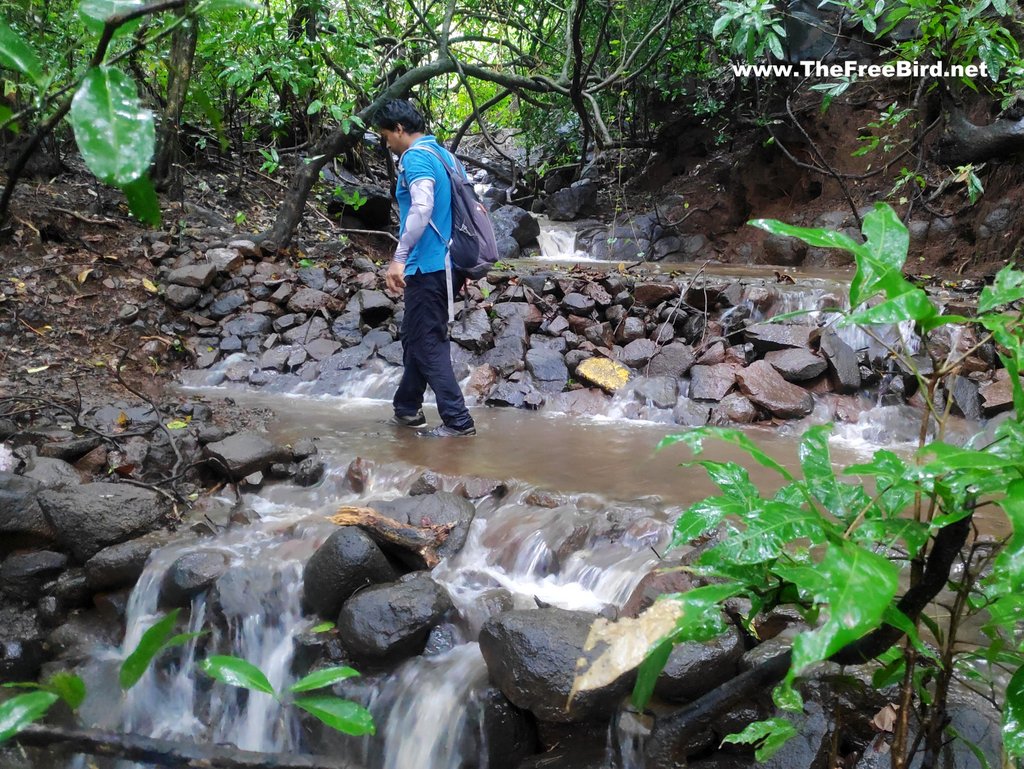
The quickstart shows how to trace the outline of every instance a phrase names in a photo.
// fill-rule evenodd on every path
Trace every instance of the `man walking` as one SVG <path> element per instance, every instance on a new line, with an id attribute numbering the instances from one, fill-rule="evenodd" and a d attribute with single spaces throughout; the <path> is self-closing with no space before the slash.
<path id="1" fill-rule="evenodd" d="M 421 407 L 428 384 L 434 392 L 442 423 L 435 428 L 418 430 L 417 434 L 424 437 L 454 437 L 475 435 L 476 431 L 452 368 L 448 327 L 453 291 L 451 264 L 447 254 L 452 225 L 451 186 L 442 161 L 455 167 L 455 158 L 438 144 L 434 136 L 425 133 L 425 122 L 417 110 L 405 100 L 389 100 L 377 111 L 374 122 L 390 150 L 399 156 L 396 196 L 400 213 L 400 236 L 398 246 L 386 274 L 386 285 L 391 292 L 404 293 L 405 309 L 401 330 L 404 372 L 393 400 L 394 416 L 390 423 L 400 426 L 419 428 L 427 424 Z"/>

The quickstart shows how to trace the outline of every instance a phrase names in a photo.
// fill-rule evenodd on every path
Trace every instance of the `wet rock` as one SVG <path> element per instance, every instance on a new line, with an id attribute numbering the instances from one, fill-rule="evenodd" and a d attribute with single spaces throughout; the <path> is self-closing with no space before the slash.
<path id="1" fill-rule="evenodd" d="M 158 531 L 150 534 L 102 549 L 85 562 L 85 572 L 88 585 L 92 590 L 105 590 L 133 586 L 141 575 L 151 552 L 169 542 L 170 534 L 164 531 Z"/>
<path id="2" fill-rule="evenodd" d="M 39 599 L 44 584 L 57 577 L 66 566 L 68 560 L 66 554 L 43 550 L 11 554 L 0 565 L 0 592 L 11 599 L 32 603 Z"/>
<path id="3" fill-rule="evenodd" d="M 663 568 L 658 568 L 647 573 L 638 584 L 622 607 L 620 616 L 627 617 L 635 617 L 648 608 L 661 596 L 668 593 L 686 592 L 695 586 L 694 580 L 691 574 L 672 568 L 673 565 L 679 565 L 679 561 L 672 563 L 666 563 Z"/>
<path id="4" fill-rule="evenodd" d="M 613 394 L 624 387 L 631 378 L 631 373 L 627 367 L 620 363 L 606 358 L 589 358 L 579 363 L 576 368 L 576 376 L 580 379 Z"/>
<path id="5" fill-rule="evenodd" d="M 326 470 L 325 463 L 317 457 L 307 457 L 299 462 L 294 474 L 293 480 L 296 485 L 303 487 L 309 487 L 314 485 L 322 479 Z"/>
<path id="6" fill-rule="evenodd" d="M 983 412 L 977 384 L 966 377 L 958 375 L 953 378 L 952 395 L 953 400 L 952 407 L 952 412 L 971 420 L 979 420 L 983 418 Z"/>
<path id="7" fill-rule="evenodd" d="M 342 527 L 333 533 L 317 550 L 306 564 L 303 575 L 303 608 L 331 621 L 336 620 L 345 602 L 358 590 L 370 585 L 394 581 L 398 575 L 385 556 L 370 537 L 355 527 Z"/>
<path id="8" fill-rule="evenodd" d="M 582 293 L 573 292 L 565 295 L 561 303 L 561 309 L 568 314 L 580 316 L 587 316 L 595 309 L 596 305 L 595 301 L 590 297 Z"/>
<path id="9" fill-rule="evenodd" d="M 568 711 L 565 707 L 574 677 L 577 658 L 584 656 L 583 647 L 596 616 L 585 612 L 548 608 L 544 609 L 512 611 L 490 619 L 482 627 L 479 638 L 481 652 L 487 665 L 490 678 L 513 704 L 534 713 L 541 720 L 557 722 L 578 722 L 609 716 L 631 689 L 635 673 L 627 673 L 612 683 L 596 690 L 583 692 L 575 697 Z"/>
<path id="10" fill-rule="evenodd" d="M 564 388 L 569 376 L 562 355 L 554 350 L 540 348 L 527 351 L 526 356 L 526 367 L 537 381 L 539 389 L 545 392 L 561 392 Z"/>
<path id="11" fill-rule="evenodd" d="M 330 312 L 339 312 L 343 306 L 337 299 L 326 293 L 312 288 L 305 287 L 299 289 L 290 297 L 286 306 L 291 313 L 303 313 L 312 314 L 324 309 Z"/>
<path id="12" fill-rule="evenodd" d="M 657 351 L 657 348 L 654 342 L 648 339 L 637 339 L 624 347 L 619 357 L 622 363 L 634 369 L 642 369 L 650 361 Z"/>
<path id="13" fill-rule="evenodd" d="M 537 748 L 537 734 L 532 722 L 524 712 L 516 707 L 495 687 L 491 686 L 474 694 L 478 707 L 474 718 L 479 720 L 474 731 L 483 735 L 483 742 L 486 749 L 486 766 L 490 769 L 517 769 L 522 761 L 535 752 Z"/>
<path id="14" fill-rule="evenodd" d="M 640 378 L 634 381 L 632 387 L 638 399 L 660 409 L 669 409 L 674 407 L 678 400 L 678 384 L 675 378 L 666 376 Z"/>
<path id="15" fill-rule="evenodd" d="M 827 367 L 826 361 L 805 348 L 791 348 L 787 349 L 772 351 L 765 354 L 764 360 L 771 364 L 787 381 L 793 382 L 813 379 L 823 373 Z"/>
<path id="16" fill-rule="evenodd" d="M 862 382 L 861 375 L 856 353 L 834 331 L 828 330 L 823 333 L 820 339 L 820 350 L 828 362 L 830 379 L 835 391 L 842 394 L 851 394 L 856 392 L 860 389 Z"/>
<path id="17" fill-rule="evenodd" d="M 549 399 L 548 404 L 553 411 L 564 413 L 570 416 L 594 416 L 606 413 L 609 402 L 608 396 L 598 388 L 586 388 L 558 394 Z"/>
<path id="18" fill-rule="evenodd" d="M 328 358 L 337 352 L 341 347 L 341 343 L 328 339 L 320 338 L 312 341 L 305 345 L 303 349 L 305 353 L 301 361 L 293 362 L 299 358 L 289 359 L 289 364 L 296 367 L 306 360 L 306 355 L 316 361 L 322 361 Z"/>
<path id="19" fill-rule="evenodd" d="M 482 352 L 491 347 L 493 340 L 490 318 L 485 310 L 477 308 L 470 310 L 467 315 L 464 310 L 462 316 L 453 324 L 451 332 L 451 340 L 467 349 L 477 352 Z"/>
<path id="20" fill-rule="evenodd" d="M 218 272 L 225 273 L 230 273 L 234 272 L 242 266 L 244 259 L 241 253 L 237 250 L 233 248 L 215 248 L 207 251 L 205 255 L 207 260 Z"/>
<path id="21" fill-rule="evenodd" d="M 358 308 L 359 316 L 363 322 L 371 326 L 378 326 L 391 318 L 397 306 L 384 292 L 364 289 L 357 292 L 353 297 L 349 306 Z"/>
<path id="22" fill-rule="evenodd" d="M 672 651 L 662 673 L 658 678 L 655 688 L 656 695 L 673 702 L 690 702 L 726 682 L 736 675 L 743 648 L 738 632 L 733 629 L 708 643 L 686 642 L 676 645 Z"/>
<path id="23" fill-rule="evenodd" d="M 166 572 L 160 587 L 160 605 L 175 607 L 188 607 L 192 598 L 210 587 L 229 569 L 229 558 L 224 552 L 213 550 L 196 550 L 179 557 Z"/>
<path id="24" fill-rule="evenodd" d="M 586 326 L 583 330 L 583 335 L 586 340 L 597 347 L 612 348 L 614 341 L 611 323 L 593 323 Z"/>
<path id="25" fill-rule="evenodd" d="M 745 341 L 752 343 L 756 351 L 761 354 L 774 350 L 779 350 L 789 348 L 808 348 L 812 328 L 808 326 L 773 324 L 754 324 L 745 329 Z"/>
<path id="26" fill-rule="evenodd" d="M 0 472 L 0 544 L 0 556 L 10 548 L 46 543 L 53 540 L 53 532 L 46 520 L 36 498 L 43 485 L 37 480 L 6 472 Z"/>
<path id="27" fill-rule="evenodd" d="M 710 421 L 717 425 L 721 425 L 733 423 L 748 424 L 758 421 L 760 414 L 756 406 L 743 395 L 734 392 L 727 395 L 717 404 L 713 407 Z"/>
<path id="28" fill-rule="evenodd" d="M 662 302 L 675 297 L 679 295 L 680 291 L 679 286 L 674 283 L 642 283 L 635 286 L 633 294 L 634 301 L 639 304 L 649 307 L 654 307 Z"/>
<path id="29" fill-rule="evenodd" d="M 508 236 L 513 238 L 520 248 L 534 244 L 540 232 L 540 226 L 536 219 L 528 212 L 518 206 L 504 205 L 491 212 L 491 218 L 496 236 Z"/>
<path id="30" fill-rule="evenodd" d="M 207 310 L 207 313 L 211 318 L 218 319 L 224 318 L 237 310 L 247 302 L 248 298 L 245 292 L 241 290 L 236 290 L 221 294 L 214 301 Z"/>
<path id="31" fill-rule="evenodd" d="M 32 454 L 27 458 L 25 468 L 23 472 L 24 477 L 39 482 L 43 489 L 58 489 L 75 487 L 81 484 L 82 478 L 72 465 L 62 460 L 36 456 L 32 448 Z"/>
<path id="32" fill-rule="evenodd" d="M 217 271 L 214 265 L 207 263 L 184 266 L 171 271 L 167 279 L 170 284 L 198 289 L 211 287 Z"/>
<path id="33" fill-rule="evenodd" d="M 45 637 L 36 621 L 36 612 L 27 610 L 23 610 L 8 606 L 0 607 L 0 682 L 12 682 L 33 681 L 37 679 L 41 666 L 47 657 Z"/>
<path id="34" fill-rule="evenodd" d="M 378 353 L 384 360 L 393 365 L 403 365 L 403 348 L 400 341 L 396 341 L 379 350 Z"/>
<path id="35" fill-rule="evenodd" d="M 826 769 L 829 765 L 829 761 L 834 725 L 818 703 L 811 701 L 805 704 L 804 712 L 795 714 L 790 713 L 780 714 L 788 718 L 796 728 L 797 734 L 789 740 L 772 757 L 757 765 L 770 769 L 792 769 L 796 767 L 806 767 L 810 769 Z"/>
<path id="36" fill-rule="evenodd" d="M 476 511 L 474 506 L 466 499 L 450 492 L 439 491 L 433 494 L 367 503 L 371 507 L 386 516 L 402 522 L 417 526 L 455 524 L 447 538 L 438 550 L 438 554 L 441 558 L 454 556 L 463 547 Z M 395 556 L 409 555 L 396 550 Z"/>
<path id="37" fill-rule="evenodd" d="M 673 418 L 676 424 L 692 427 L 699 427 L 707 424 L 711 410 L 710 406 L 696 402 L 688 398 L 679 401 L 673 411 Z"/>
<path id="38" fill-rule="evenodd" d="M 423 651 L 430 630 L 452 606 L 448 593 L 422 571 L 405 581 L 374 586 L 361 591 L 346 601 L 338 617 L 337 625 L 345 646 L 357 659 L 373 661 L 391 661 L 415 655 Z"/>
<path id="39" fill-rule="evenodd" d="M 300 324 L 283 331 L 282 336 L 285 342 L 292 344 L 306 344 L 318 338 L 324 337 L 328 335 L 329 327 L 327 322 L 321 317 L 317 316 Z"/>
<path id="40" fill-rule="evenodd" d="M 265 470 L 275 462 L 290 461 L 291 455 L 287 448 L 272 443 L 259 433 L 248 431 L 231 436 L 221 441 L 204 445 L 203 454 L 210 460 L 209 464 L 214 470 L 227 476 L 233 480 L 239 480 L 254 472 Z"/>
<path id="41" fill-rule="evenodd" d="M 666 376 L 678 379 L 685 375 L 694 364 L 693 348 L 680 342 L 673 342 L 663 346 L 651 359 L 646 372 L 651 376 Z"/>
<path id="42" fill-rule="evenodd" d="M 92 483 L 70 489 L 42 491 L 39 495 L 39 502 L 47 521 L 54 531 L 57 541 L 83 563 L 105 547 L 145 534 L 158 525 L 165 511 L 163 500 L 156 492 L 141 488 L 105 483 Z"/>
<path id="43" fill-rule="evenodd" d="M 765 255 L 765 263 L 784 266 L 794 266 L 802 263 L 807 253 L 807 245 L 796 238 L 770 234 L 765 237 L 763 244 Z"/>
<path id="44" fill-rule="evenodd" d="M 742 392 L 755 404 L 765 409 L 775 416 L 783 418 L 798 418 L 808 415 L 813 409 L 813 397 L 803 389 L 786 381 L 768 362 L 761 360 L 754 363 L 736 374 L 737 381 Z"/>
<path id="45" fill-rule="evenodd" d="M 628 316 L 616 328 L 614 332 L 614 341 L 619 344 L 626 345 L 633 341 L 644 337 L 646 330 L 644 322 L 639 318 Z"/>
<path id="46" fill-rule="evenodd" d="M 242 339 L 249 339 L 267 334 L 273 326 L 273 321 L 265 315 L 253 313 L 247 313 L 239 316 L 227 322 L 223 326 L 224 332 L 229 335 L 235 335 Z"/>
<path id="47" fill-rule="evenodd" d="M 691 381 L 689 395 L 691 399 L 702 400 L 719 401 L 731 390 L 736 381 L 736 368 L 731 364 L 723 363 L 712 365 L 695 365 L 690 368 L 690 375 Z"/>
<path id="48" fill-rule="evenodd" d="M 462 494 L 468 499 L 473 500 L 480 499 L 489 496 L 493 496 L 499 499 L 503 497 L 507 494 L 507 486 L 501 481 L 489 478 L 473 477 L 469 477 L 464 479 L 460 485 Z"/>
<path id="49" fill-rule="evenodd" d="M 92 596 L 93 591 L 89 587 L 84 568 L 74 567 L 65 570 L 59 575 L 53 588 L 54 597 L 59 601 L 61 609 L 84 606 Z"/>
<path id="50" fill-rule="evenodd" d="M 597 185 L 588 179 L 582 179 L 567 187 L 550 194 L 546 200 L 547 215 L 554 221 L 570 221 L 582 214 L 588 214 L 597 204 Z"/>
<path id="51" fill-rule="evenodd" d="M 97 647 L 110 646 L 115 643 L 115 637 L 121 634 L 121 628 L 95 612 L 72 613 L 65 623 L 50 632 L 45 641 L 51 652 L 58 659 L 71 664 L 91 658 Z"/>
<path id="52" fill-rule="evenodd" d="M 1012 386 L 1006 369 L 999 369 L 994 380 L 983 385 L 979 389 L 983 410 L 986 417 L 990 417 L 1013 408 Z"/>
<path id="53" fill-rule="evenodd" d="M 171 284 L 167 286 L 164 295 L 167 302 L 177 309 L 186 309 L 195 305 L 202 298 L 202 292 L 197 288 Z"/>
<path id="54" fill-rule="evenodd" d="M 492 367 L 502 376 L 506 377 L 523 367 L 526 348 L 526 338 L 504 337 L 496 340 L 494 348 L 486 352 L 484 356 L 484 363 Z"/>

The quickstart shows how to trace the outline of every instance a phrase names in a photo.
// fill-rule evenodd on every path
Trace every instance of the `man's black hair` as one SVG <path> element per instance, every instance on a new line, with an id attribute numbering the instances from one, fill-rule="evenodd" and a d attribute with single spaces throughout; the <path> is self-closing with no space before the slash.
<path id="1" fill-rule="evenodd" d="M 423 117 L 407 100 L 393 99 L 384 103 L 375 113 L 373 121 L 378 128 L 393 130 L 400 124 L 407 133 L 418 133 L 425 132 L 426 125 Z"/>

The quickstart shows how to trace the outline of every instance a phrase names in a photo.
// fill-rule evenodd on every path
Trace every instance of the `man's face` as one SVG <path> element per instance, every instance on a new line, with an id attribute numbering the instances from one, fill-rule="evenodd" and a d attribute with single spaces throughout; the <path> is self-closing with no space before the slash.
<path id="1" fill-rule="evenodd" d="M 406 132 L 401 124 L 397 124 L 394 129 L 380 128 L 380 134 L 385 141 L 389 149 L 396 154 L 400 155 L 408 149 L 411 144 L 411 140 L 410 135 Z"/>

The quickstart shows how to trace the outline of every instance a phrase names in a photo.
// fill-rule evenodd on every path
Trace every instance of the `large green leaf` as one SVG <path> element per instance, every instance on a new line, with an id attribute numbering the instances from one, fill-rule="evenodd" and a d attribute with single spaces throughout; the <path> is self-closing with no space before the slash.
<path id="1" fill-rule="evenodd" d="M 857 269 L 850 287 L 850 302 L 853 309 L 884 288 L 888 294 L 898 293 L 897 284 L 904 282 L 901 271 L 906 258 L 909 241 L 908 231 L 890 206 L 877 202 L 873 210 L 862 221 L 862 229 L 866 242 L 864 247 L 855 253 Z"/>
<path id="2" fill-rule="evenodd" d="M 369 734 L 375 734 L 375 727 L 372 715 L 367 709 L 357 703 L 334 696 L 323 695 L 300 698 L 295 700 L 294 704 L 317 718 L 328 726 L 336 730 L 349 735 L 358 736 Z"/>
<path id="3" fill-rule="evenodd" d="M 1013 757 L 1019 757 L 1024 756 L 1024 665 L 1015 672 L 1007 686 L 1003 716 L 1003 736 L 1004 746 L 1008 754 Z"/>
<path id="4" fill-rule="evenodd" d="M 904 291 L 874 306 L 848 316 L 841 321 L 841 325 L 868 325 L 893 324 L 908 320 L 925 324 L 939 315 L 937 308 L 932 304 L 923 290 L 907 283 Z"/>
<path id="5" fill-rule="evenodd" d="M 701 454 L 704 439 L 712 438 L 735 445 L 743 450 L 762 466 L 773 470 L 789 481 L 795 480 L 793 475 L 784 467 L 763 451 L 743 432 L 735 429 L 714 427 L 704 427 L 691 430 L 684 433 L 667 436 L 658 443 L 657 450 L 662 449 L 680 442 L 686 443 L 695 454 Z"/>
<path id="6" fill-rule="evenodd" d="M 737 564 L 749 564 L 760 563 L 778 558 L 793 541 L 805 538 L 812 543 L 821 543 L 829 530 L 836 534 L 829 523 L 817 513 L 766 500 L 763 505 L 743 515 L 744 531 L 732 531 L 725 537 L 723 542 L 705 552 L 697 562 L 703 565 L 714 565 L 715 561 L 721 559 Z"/>
<path id="7" fill-rule="evenodd" d="M 172 633 L 180 610 L 174 609 L 144 632 L 137 646 L 125 660 L 122 664 L 119 677 L 121 688 L 126 690 L 135 685 L 142 676 L 154 658 L 165 646 Z"/>
<path id="8" fill-rule="evenodd" d="M 811 599 L 827 608 L 828 619 L 815 630 L 798 635 L 794 640 L 792 663 L 783 687 L 788 689 L 798 674 L 810 665 L 825 659 L 843 647 L 879 625 L 898 588 L 899 568 L 885 558 L 849 542 L 833 543 L 829 544 L 822 561 L 815 570 L 788 570 L 782 566 L 775 570 L 782 576 L 793 580 Z"/>
<path id="9" fill-rule="evenodd" d="M 1024 299 L 1024 272 L 1018 271 L 1011 265 L 1007 265 L 996 274 L 992 286 L 986 286 L 982 291 L 978 301 L 978 313 L 987 313 L 1000 306 Z"/>
<path id="10" fill-rule="evenodd" d="M 739 733 L 730 734 L 723 739 L 723 743 L 732 743 L 756 745 L 755 756 L 757 762 L 765 762 L 772 756 L 791 738 L 797 735 L 797 730 L 791 722 L 784 718 L 775 717 L 751 723 Z"/>
<path id="11" fill-rule="evenodd" d="M 4 20 L 0 18 L 0 67 L 6 68 L 19 72 L 28 76 L 37 83 L 43 79 L 43 71 L 42 66 L 34 51 L 15 30 L 10 27 Z"/>
<path id="12" fill-rule="evenodd" d="M 1007 488 L 1005 497 L 999 502 L 1012 527 L 1013 533 L 994 563 L 991 581 L 1002 588 L 1007 594 L 1020 593 L 1024 588 L 1024 480 L 1014 480 Z"/>
<path id="13" fill-rule="evenodd" d="M 814 247 L 835 248 L 843 249 L 855 254 L 864 252 L 864 247 L 845 234 L 840 232 L 818 228 L 809 228 L 792 225 L 773 219 L 754 219 L 747 223 L 776 235 L 794 237 Z"/>
<path id="14" fill-rule="evenodd" d="M 0 744 L 41 718 L 59 698 L 56 694 L 48 691 L 36 691 L 19 695 L 0 703 Z"/>
<path id="15" fill-rule="evenodd" d="M 159 227 L 161 220 L 161 214 L 158 196 L 152 181 L 147 172 L 134 181 L 122 186 L 122 190 L 125 195 L 132 213 L 139 220 L 154 227 Z"/>
<path id="16" fill-rule="evenodd" d="M 223 655 L 214 655 L 203 660 L 199 666 L 202 671 L 217 680 L 229 685 L 260 691 L 271 695 L 275 694 L 273 687 L 265 675 L 259 668 L 245 660 L 236 657 Z"/>
<path id="17" fill-rule="evenodd" d="M 288 689 L 292 692 L 303 692 L 317 689 L 332 685 L 340 681 L 361 675 L 355 669 L 345 666 L 339 666 L 318 670 L 302 678 Z"/>
<path id="18" fill-rule="evenodd" d="M 144 5 L 143 0 L 81 0 L 79 7 L 79 13 L 86 28 L 95 34 L 99 34 L 103 29 L 107 20 L 114 16 L 140 8 Z M 141 18 L 122 25 L 115 31 L 115 35 L 122 36 L 132 31 L 141 24 Z"/>
<path id="19" fill-rule="evenodd" d="M 637 677 L 631 697 L 631 703 L 638 711 L 644 711 L 654 691 L 658 679 L 675 645 L 672 639 L 666 639 L 656 645 L 637 669 Z"/>
<path id="20" fill-rule="evenodd" d="M 122 188 L 146 174 L 152 159 L 155 145 L 155 128 L 153 114 L 141 105 L 134 82 L 124 73 L 112 67 L 95 67 L 90 69 L 72 101 L 70 119 L 80 151 L 91 171 L 102 181 Z"/>
<path id="21" fill-rule="evenodd" d="M 709 497 L 692 505 L 677 518 L 674 527 L 673 539 L 670 546 L 674 548 L 684 545 L 714 528 L 726 517 L 730 515 L 738 515 L 747 509 L 741 501 L 726 497 Z"/>
<path id="22" fill-rule="evenodd" d="M 832 431 L 832 423 L 812 427 L 805 431 L 800 443 L 798 453 L 807 488 L 813 497 L 818 500 L 826 511 L 847 523 L 869 505 L 870 501 L 862 486 L 842 483 L 836 478 L 829 451 L 828 438 Z"/>

